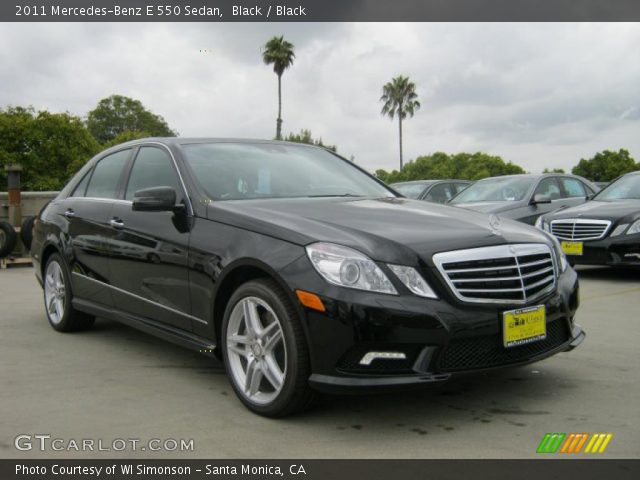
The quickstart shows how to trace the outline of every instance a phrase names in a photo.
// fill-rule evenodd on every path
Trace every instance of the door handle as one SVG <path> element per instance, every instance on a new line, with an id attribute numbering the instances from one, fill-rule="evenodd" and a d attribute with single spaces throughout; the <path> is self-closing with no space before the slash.
<path id="1" fill-rule="evenodd" d="M 121 229 L 124 228 L 124 223 L 121 219 L 115 218 L 114 218 L 109 221 L 109 222 L 111 226 L 117 229 Z"/>
<path id="2" fill-rule="evenodd" d="M 75 217 L 75 213 L 73 209 L 68 209 L 64 212 L 64 216 L 68 218 L 72 218 Z"/>

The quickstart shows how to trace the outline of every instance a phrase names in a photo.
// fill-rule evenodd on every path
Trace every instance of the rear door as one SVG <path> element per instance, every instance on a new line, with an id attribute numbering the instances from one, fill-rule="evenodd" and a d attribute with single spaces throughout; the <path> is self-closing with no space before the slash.
<path id="1" fill-rule="evenodd" d="M 110 232 L 109 220 L 112 208 L 119 191 L 126 165 L 131 155 L 131 149 L 124 149 L 104 157 L 83 178 L 70 196 L 64 200 L 63 213 L 68 222 L 68 229 L 73 255 L 71 266 L 72 276 L 72 286 L 75 296 L 103 305 L 112 306 L 112 298 L 108 288 L 104 288 L 109 282 L 109 273 L 108 258 L 106 254 L 106 239 Z"/>
<path id="2" fill-rule="evenodd" d="M 192 330 L 188 274 L 189 217 L 185 209 L 174 212 L 141 212 L 132 210 L 132 200 L 136 191 L 152 187 L 169 186 L 176 190 L 177 204 L 187 204 L 187 198 L 171 155 L 163 146 L 142 146 L 137 150 L 123 193 L 123 199 L 115 205 L 110 214 L 112 233 L 109 238 L 110 280 L 115 288 L 113 294 L 117 307 L 128 312 L 188 331 Z"/>

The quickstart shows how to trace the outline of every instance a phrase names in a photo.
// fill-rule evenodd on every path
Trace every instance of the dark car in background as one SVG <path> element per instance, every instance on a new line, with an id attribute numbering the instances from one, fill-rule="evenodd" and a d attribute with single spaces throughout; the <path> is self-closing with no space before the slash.
<path id="1" fill-rule="evenodd" d="M 640 172 L 633 172 L 620 177 L 594 196 L 592 200 L 578 207 L 568 208 L 540 217 L 536 226 L 550 232 L 560 240 L 564 251 L 572 263 L 585 264 L 631 266 L 640 266 Z"/>
<path id="2" fill-rule="evenodd" d="M 407 198 L 427 201 L 437 203 L 446 203 L 474 182 L 464 180 L 447 179 L 443 180 L 420 180 L 394 183 L 389 186 Z"/>
<path id="3" fill-rule="evenodd" d="M 498 226 L 482 213 L 397 197 L 386 185 L 342 157 L 318 147 L 280 142 L 174 138 L 141 139 L 110 148 L 90 160 L 43 210 L 36 221 L 32 246 L 35 273 L 44 290 L 45 313 L 52 328 L 63 332 L 90 328 L 96 316 L 115 320 L 222 360 L 237 396 L 250 410 L 266 416 L 282 416 L 309 406 L 316 390 L 332 392 L 413 386 L 446 380 L 457 373 L 530 363 L 576 347 L 586 335 L 574 321 L 578 303 L 578 279 L 554 237 L 540 230 L 507 219 Z"/>
<path id="4" fill-rule="evenodd" d="M 599 190 L 590 182 L 580 176 L 560 174 L 521 174 L 486 178 L 478 181 L 451 200 L 450 204 L 456 206 L 488 213 L 498 214 L 502 218 L 507 218 L 534 225 L 540 215 L 562 208 L 575 206 L 583 203 Z"/>

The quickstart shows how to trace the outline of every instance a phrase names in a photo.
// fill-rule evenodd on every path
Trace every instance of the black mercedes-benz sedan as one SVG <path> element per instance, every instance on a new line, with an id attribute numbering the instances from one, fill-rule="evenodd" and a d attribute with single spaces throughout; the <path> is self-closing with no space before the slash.
<path id="1" fill-rule="evenodd" d="M 564 251 L 569 257 L 571 263 L 620 266 L 640 266 L 640 172 L 633 172 L 620 177 L 594 196 L 592 200 L 580 206 L 561 210 L 541 217 L 536 226 L 554 234 L 561 242 Z"/>
<path id="2" fill-rule="evenodd" d="M 486 213 L 498 214 L 503 218 L 507 218 L 534 225 L 539 216 L 561 208 L 576 206 L 586 202 L 588 198 L 599 190 L 594 184 L 579 176 L 563 174 L 520 174 L 486 178 L 478 181 L 452 199 L 450 204 Z"/>
<path id="3" fill-rule="evenodd" d="M 44 289 L 45 312 L 52 327 L 62 332 L 90 328 L 96 316 L 113 319 L 223 360 L 237 397 L 252 411 L 268 416 L 282 416 L 309 406 L 317 391 L 365 390 L 426 384 L 444 380 L 456 373 L 529 363 L 575 347 L 584 339 L 584 331 L 573 321 L 578 305 L 578 280 L 556 240 L 549 234 L 526 225 L 471 211 L 397 197 L 381 182 L 347 160 L 321 148 L 284 142 L 159 138 L 134 141 L 105 150 L 87 163 L 37 218 L 32 246 L 36 274 Z"/>

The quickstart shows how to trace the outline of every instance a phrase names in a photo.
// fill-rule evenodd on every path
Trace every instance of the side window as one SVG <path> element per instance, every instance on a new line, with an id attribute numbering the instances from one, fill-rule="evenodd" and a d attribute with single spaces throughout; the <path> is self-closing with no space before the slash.
<path id="1" fill-rule="evenodd" d="M 561 191 L 557 180 L 554 176 L 542 179 L 535 191 L 534 195 L 543 195 L 548 197 L 552 200 L 556 200 L 562 198 Z"/>
<path id="2" fill-rule="evenodd" d="M 428 193 L 425 197 L 425 200 L 438 203 L 445 203 L 449 201 L 453 196 L 450 184 L 443 183 L 434 186 Z"/>
<path id="3" fill-rule="evenodd" d="M 132 151 L 128 149 L 117 152 L 106 157 L 99 161 L 95 167 L 86 192 L 86 197 L 103 198 L 116 198 L 117 194 L 118 185 L 123 169 Z"/>
<path id="4" fill-rule="evenodd" d="M 455 192 L 456 194 L 461 192 L 470 186 L 470 184 L 462 183 L 458 183 L 456 184 L 455 185 L 456 190 Z"/>
<path id="5" fill-rule="evenodd" d="M 84 176 L 80 182 L 79 182 L 70 196 L 71 197 L 84 197 L 86 191 L 87 185 L 91 176 L 92 169 L 91 168 Z"/>
<path id="6" fill-rule="evenodd" d="M 564 192 L 565 190 L 566 197 L 584 197 L 588 194 L 582 182 L 574 178 L 562 177 L 560 180 L 563 186 Z"/>
<path id="7" fill-rule="evenodd" d="M 130 174 L 125 197 L 128 200 L 132 200 L 136 191 L 148 188 L 164 186 L 172 187 L 176 190 L 176 194 L 179 202 L 183 195 L 181 185 L 172 159 L 164 150 L 154 147 L 142 147 L 137 154 L 133 167 Z"/>

